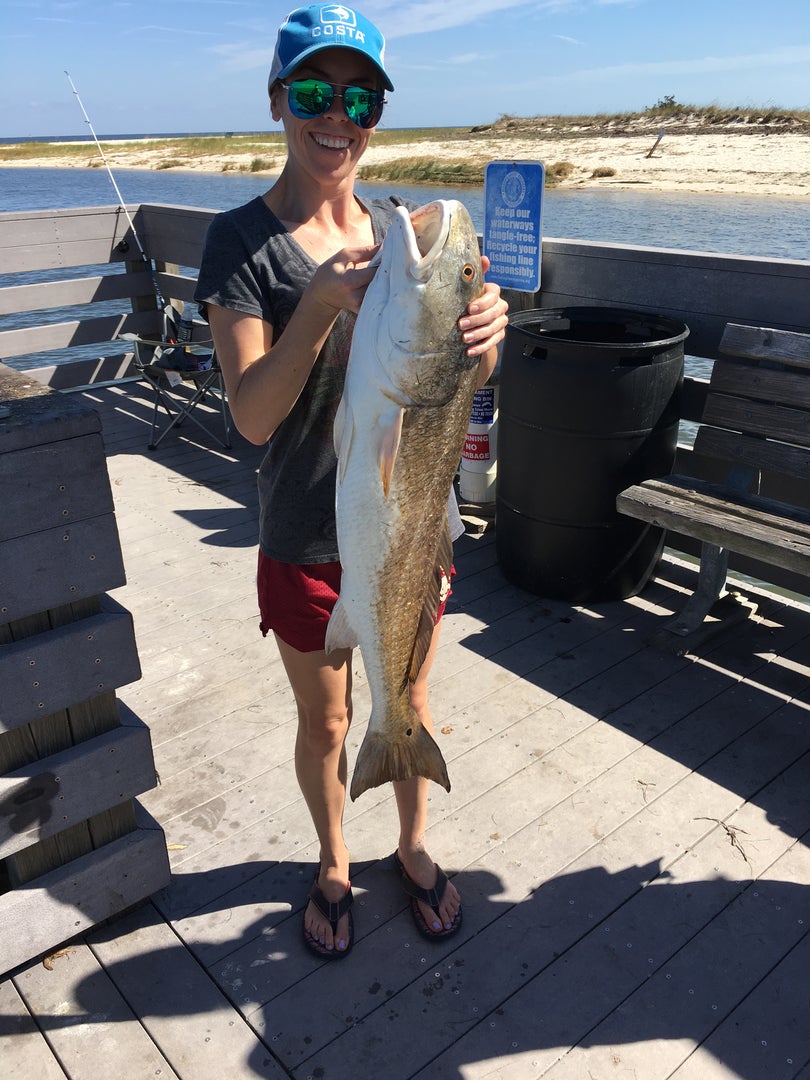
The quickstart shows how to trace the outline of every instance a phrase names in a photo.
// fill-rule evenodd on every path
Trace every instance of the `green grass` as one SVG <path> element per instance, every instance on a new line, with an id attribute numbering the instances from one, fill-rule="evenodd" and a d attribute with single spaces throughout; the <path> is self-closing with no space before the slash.
<path id="1" fill-rule="evenodd" d="M 101 141 L 105 156 L 114 161 L 116 155 L 158 150 L 166 156 L 157 168 L 177 167 L 209 157 L 219 157 L 230 155 L 252 154 L 258 157 L 269 152 L 283 152 L 286 143 L 282 134 L 255 135 L 195 136 L 172 139 Z M 99 159 L 98 149 L 92 141 L 78 143 L 60 143 L 34 142 L 0 145 L 0 162 L 16 162 L 28 160 L 71 159 L 89 164 Z M 171 159 L 171 166 L 164 163 Z"/>
<path id="2" fill-rule="evenodd" d="M 727 107 L 714 104 L 706 106 L 680 103 L 666 96 L 656 103 L 641 110 L 609 114 L 542 115 L 521 118 L 506 113 L 491 125 L 483 125 L 473 131 L 499 132 L 530 129 L 578 135 L 570 128 L 607 129 L 620 127 L 639 122 L 682 121 L 698 121 L 707 126 L 732 123 L 756 125 L 761 124 L 810 125 L 810 110 L 778 108 L 770 105 L 759 107 Z"/>
<path id="3" fill-rule="evenodd" d="M 484 163 L 462 160 L 443 161 L 430 157 L 403 157 L 373 165 L 361 166 L 358 172 L 359 179 L 371 182 L 390 181 L 411 184 L 483 184 L 484 176 Z"/>

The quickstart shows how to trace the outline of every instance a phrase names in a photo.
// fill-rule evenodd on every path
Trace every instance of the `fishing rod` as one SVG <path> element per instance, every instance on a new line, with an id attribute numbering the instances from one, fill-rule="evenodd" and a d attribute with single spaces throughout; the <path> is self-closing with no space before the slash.
<path id="1" fill-rule="evenodd" d="M 120 207 L 125 215 L 139 252 L 152 280 L 160 307 L 166 310 L 166 302 L 160 290 L 153 266 L 142 245 L 133 221 L 128 211 L 100 142 L 69 72 L 65 70 L 64 72 L 72 89 L 97 148 L 119 202 Z"/>

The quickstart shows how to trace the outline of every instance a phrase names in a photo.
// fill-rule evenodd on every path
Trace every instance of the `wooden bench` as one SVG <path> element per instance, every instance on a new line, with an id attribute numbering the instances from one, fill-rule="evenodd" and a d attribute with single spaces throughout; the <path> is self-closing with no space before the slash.
<path id="1" fill-rule="evenodd" d="M 810 335 L 732 324 L 726 327 L 720 346 L 722 357 L 715 362 L 700 426 L 695 440 L 694 453 L 722 462 L 727 475 L 719 483 L 679 474 L 648 480 L 624 490 L 617 498 L 617 509 L 624 514 L 702 541 L 698 586 L 681 611 L 673 617 L 655 641 L 661 645 L 671 633 L 681 638 L 707 635 L 704 621 L 725 592 L 730 551 L 810 577 Z M 777 499 L 761 493 L 763 475 L 779 483 L 788 478 Z M 723 625 L 749 613 L 731 598 Z"/>

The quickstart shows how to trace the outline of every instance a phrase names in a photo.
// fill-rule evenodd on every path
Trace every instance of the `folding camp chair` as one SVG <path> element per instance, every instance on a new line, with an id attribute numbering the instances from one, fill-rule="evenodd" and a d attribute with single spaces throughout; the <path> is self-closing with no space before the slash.
<path id="1" fill-rule="evenodd" d="M 133 363 L 154 392 L 149 450 L 155 450 L 169 432 L 188 419 L 226 449 L 230 449 L 230 419 L 222 372 L 211 340 L 194 341 L 192 320 L 178 319 L 174 308 L 168 305 L 164 312 L 164 327 L 162 340 L 153 340 L 129 333 L 121 334 L 121 338 L 131 342 L 134 348 Z M 199 406 L 210 403 L 222 421 L 222 437 L 210 428 L 211 416 L 200 411 Z M 161 428 L 161 407 L 166 414 Z"/>

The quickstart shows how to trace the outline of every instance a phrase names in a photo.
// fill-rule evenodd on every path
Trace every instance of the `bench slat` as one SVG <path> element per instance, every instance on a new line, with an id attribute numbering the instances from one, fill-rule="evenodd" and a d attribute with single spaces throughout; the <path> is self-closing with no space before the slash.
<path id="1" fill-rule="evenodd" d="M 719 348 L 720 353 L 756 359 L 772 359 L 784 363 L 810 370 L 810 334 L 777 330 L 771 328 L 747 326 L 729 322 L 724 331 Z"/>
<path id="2" fill-rule="evenodd" d="M 763 439 L 705 425 L 699 428 L 694 445 L 695 452 L 729 462 L 803 480 L 810 481 L 810 449 L 804 448 L 770 439 Z"/>
<path id="3" fill-rule="evenodd" d="M 672 476 L 664 479 L 649 480 L 625 490 L 617 497 L 617 507 L 623 513 L 734 551 L 803 574 L 810 574 L 810 510 L 794 507 L 754 495 L 732 495 L 723 486 L 683 476 Z"/>
<path id="4" fill-rule="evenodd" d="M 710 393 L 703 414 L 703 422 L 722 428 L 730 428 L 736 431 L 768 437 L 774 437 L 803 446 L 810 446 L 810 413 L 782 406 L 774 406 L 718 393 Z"/>
<path id="5" fill-rule="evenodd" d="M 714 363 L 710 385 L 710 393 L 721 393 L 779 405 L 789 405 L 795 408 L 810 409 L 810 381 L 806 373 L 788 368 L 781 370 L 763 367 L 739 361 L 719 360 Z"/>

